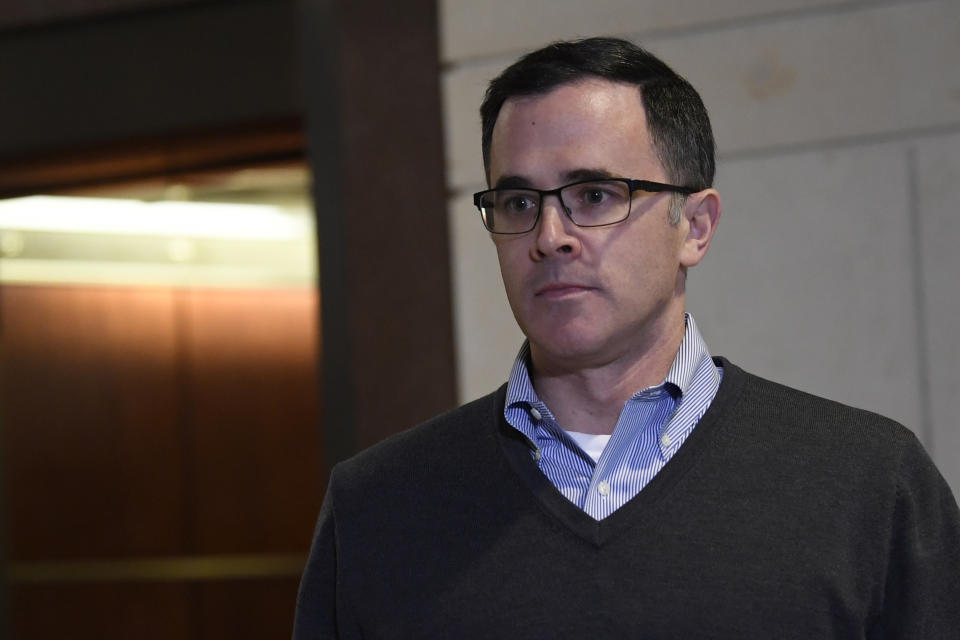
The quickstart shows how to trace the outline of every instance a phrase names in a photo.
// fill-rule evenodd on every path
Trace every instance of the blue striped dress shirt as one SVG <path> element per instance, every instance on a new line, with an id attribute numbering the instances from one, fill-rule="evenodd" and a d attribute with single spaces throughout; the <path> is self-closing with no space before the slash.
<path id="1" fill-rule="evenodd" d="M 636 392 L 624 405 L 613 433 L 598 460 L 594 462 L 556 421 L 549 409 L 537 396 L 529 375 L 529 344 L 525 342 L 516 359 L 508 384 L 504 414 L 507 422 L 523 434 L 530 444 L 532 454 L 542 472 L 562 494 L 596 520 L 602 520 L 639 493 L 673 456 L 692 431 L 711 403 L 719 387 L 722 371 L 714 364 L 692 317 L 687 313 L 685 334 L 677 355 L 663 383 Z"/>

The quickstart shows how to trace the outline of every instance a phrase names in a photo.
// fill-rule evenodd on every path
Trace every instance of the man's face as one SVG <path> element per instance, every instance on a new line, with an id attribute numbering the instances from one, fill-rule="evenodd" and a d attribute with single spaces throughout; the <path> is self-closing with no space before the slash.
<path id="1" fill-rule="evenodd" d="M 556 196 L 545 197 L 540 220 L 531 232 L 516 236 L 493 235 L 507 296 L 516 320 L 530 342 L 535 365 L 548 369 L 582 368 L 635 360 L 658 346 L 659 341 L 682 330 L 683 286 L 680 252 L 688 226 L 685 219 L 678 227 L 668 223 L 669 194 L 636 192 L 628 220 L 608 227 L 579 228 L 565 215 Z M 556 88 L 547 94 L 509 99 L 501 109 L 491 139 L 490 186 L 524 186 L 550 190 L 577 180 L 595 177 L 619 177 L 668 182 L 649 135 L 639 88 L 599 79 L 589 79 Z"/>

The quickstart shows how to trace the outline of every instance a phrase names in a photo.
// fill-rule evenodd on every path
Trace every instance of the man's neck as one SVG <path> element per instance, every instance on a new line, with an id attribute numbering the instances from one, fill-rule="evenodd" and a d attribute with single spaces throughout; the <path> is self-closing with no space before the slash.
<path id="1" fill-rule="evenodd" d="M 616 358 L 589 366 L 568 366 L 542 357 L 538 358 L 536 350 L 531 344 L 531 378 L 538 396 L 549 408 L 561 427 L 567 430 L 591 434 L 612 434 L 625 402 L 638 391 L 662 383 L 674 362 L 685 333 L 685 326 L 681 315 L 680 321 L 671 323 L 656 339 Z"/>

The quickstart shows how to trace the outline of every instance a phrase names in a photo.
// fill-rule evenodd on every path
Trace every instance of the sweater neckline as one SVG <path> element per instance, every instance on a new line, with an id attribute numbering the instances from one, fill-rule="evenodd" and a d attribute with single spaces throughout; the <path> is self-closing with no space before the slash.
<path id="1" fill-rule="evenodd" d="M 628 529 L 656 519 L 655 506 L 669 496 L 675 486 L 707 450 L 722 426 L 720 419 L 742 394 L 746 373 L 722 357 L 713 361 L 724 369 L 721 384 L 710 406 L 688 438 L 672 458 L 639 493 L 609 516 L 599 521 L 595 520 L 561 494 L 537 466 L 530 453 L 529 444 L 518 431 L 510 426 L 503 417 L 506 386 L 501 388 L 494 406 L 494 420 L 502 451 L 513 471 L 533 496 L 543 511 L 576 536 L 599 548 Z"/>

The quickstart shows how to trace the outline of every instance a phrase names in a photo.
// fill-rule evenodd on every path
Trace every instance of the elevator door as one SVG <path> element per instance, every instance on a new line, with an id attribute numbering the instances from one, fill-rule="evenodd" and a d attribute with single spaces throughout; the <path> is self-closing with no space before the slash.
<path id="1" fill-rule="evenodd" d="M 2 322 L 2 444 L 9 616 L 14 638 L 289 638 L 298 577 L 322 494 L 316 404 L 316 294 L 310 290 L 272 291 L 149 289 L 121 287 L 4 286 L 0 291 Z"/>

